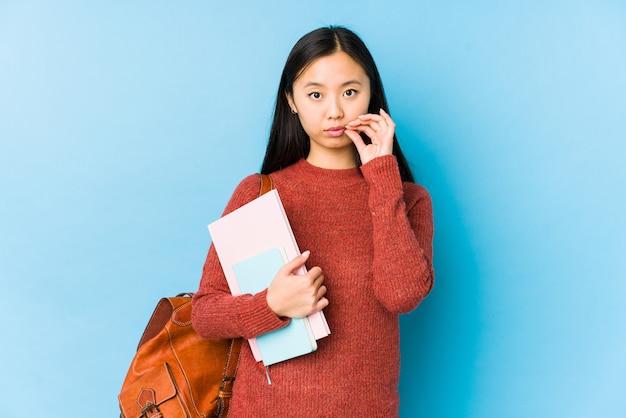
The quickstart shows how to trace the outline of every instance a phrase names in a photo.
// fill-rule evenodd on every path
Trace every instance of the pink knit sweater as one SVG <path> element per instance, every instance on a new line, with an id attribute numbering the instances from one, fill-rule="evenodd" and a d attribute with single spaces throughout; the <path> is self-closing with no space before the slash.
<path id="1" fill-rule="evenodd" d="M 426 190 L 419 185 L 401 182 L 395 156 L 384 156 L 373 160 L 358 169 L 332 170 L 318 168 L 303 160 L 271 175 L 280 195 L 300 249 L 312 251 L 306 266 L 321 266 L 324 275 L 329 305 L 324 311 L 331 331 L 329 336 L 318 340 L 318 349 L 313 353 L 270 366 L 268 372 L 272 382 L 269 386 L 264 365 L 255 361 L 247 343 L 243 344 L 230 412 L 230 417 L 379 417 L 397 417 L 399 407 L 398 386 L 400 366 L 398 314 L 412 311 L 433 287 L 432 248 L 433 226 L 431 200 Z M 266 303 L 266 291 L 253 295 L 231 296 L 215 251 L 212 245 L 208 254 L 199 288 L 193 300 L 193 325 L 206 338 L 254 337 L 282 327 L 286 323 L 272 312 Z M 239 184 L 223 213 L 227 213 L 258 197 L 259 175 L 250 175 Z"/>

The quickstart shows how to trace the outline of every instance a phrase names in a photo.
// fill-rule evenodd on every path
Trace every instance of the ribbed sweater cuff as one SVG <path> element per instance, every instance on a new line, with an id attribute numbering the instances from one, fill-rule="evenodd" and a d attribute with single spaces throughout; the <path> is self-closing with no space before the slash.
<path id="1" fill-rule="evenodd" d="M 266 294 L 267 296 L 267 288 L 261 292 L 246 299 L 244 303 L 240 303 L 237 310 L 239 320 L 245 333 L 249 333 L 249 335 L 242 335 L 246 338 L 253 338 L 257 336 L 286 326 L 289 320 L 278 317 L 271 309 L 267 303 Z"/>

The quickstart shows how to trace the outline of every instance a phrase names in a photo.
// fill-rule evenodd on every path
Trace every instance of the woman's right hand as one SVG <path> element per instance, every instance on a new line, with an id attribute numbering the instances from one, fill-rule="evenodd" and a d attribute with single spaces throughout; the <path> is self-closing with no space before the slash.
<path id="1" fill-rule="evenodd" d="M 298 275 L 293 273 L 304 265 L 310 255 L 309 250 L 305 252 L 284 265 L 278 272 L 268 288 L 266 297 L 268 305 L 277 316 L 293 318 L 301 318 L 319 311 L 325 308 L 329 303 L 325 295 L 327 290 L 325 285 L 323 285 L 324 278 L 320 267 L 313 267 L 305 275 Z"/>

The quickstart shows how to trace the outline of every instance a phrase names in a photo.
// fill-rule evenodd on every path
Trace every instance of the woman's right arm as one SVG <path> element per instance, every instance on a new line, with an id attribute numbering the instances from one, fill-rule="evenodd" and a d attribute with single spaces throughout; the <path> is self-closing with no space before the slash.
<path id="1" fill-rule="evenodd" d="M 215 248 L 211 244 L 204 266 L 199 289 L 194 295 L 192 303 L 192 322 L 195 330 L 204 338 L 254 338 L 265 333 L 279 329 L 287 325 L 290 318 L 303 317 L 323 309 L 329 304 L 325 296 L 326 288 L 323 284 L 324 279 L 320 267 L 313 267 L 304 275 L 293 275 L 308 259 L 308 252 L 293 259 L 280 269 L 268 288 L 254 295 L 246 294 L 238 296 L 232 296 Z M 259 178 L 255 175 L 244 179 L 236 189 L 223 214 L 229 213 L 257 197 L 259 188 Z"/>
<path id="2" fill-rule="evenodd" d="M 266 300 L 267 289 L 255 295 L 232 296 L 216 252 L 212 244 L 206 258 L 198 291 L 194 295 L 192 303 L 192 322 L 195 330 L 202 336 L 206 338 L 233 338 L 237 337 L 252 338 L 285 326 L 289 321 L 278 317 L 270 308 Z M 238 186 L 233 194 L 224 211 L 224 215 L 231 212 L 249 202 L 258 196 L 260 180 L 258 175 L 251 175 L 243 180 Z"/>

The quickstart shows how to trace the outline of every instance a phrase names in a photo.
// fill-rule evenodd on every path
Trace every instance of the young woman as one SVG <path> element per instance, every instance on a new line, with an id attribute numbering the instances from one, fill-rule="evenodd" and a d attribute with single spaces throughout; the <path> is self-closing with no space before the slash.
<path id="1" fill-rule="evenodd" d="M 398 144 L 378 71 L 371 55 L 359 37 L 345 28 L 329 27 L 313 31 L 299 40 L 288 57 L 279 86 L 270 138 L 261 171 L 272 176 L 274 187 L 278 190 L 299 247 L 307 250 L 279 270 L 268 289 L 253 295 L 232 296 L 213 246 L 209 250 L 198 292 L 193 298 L 193 325 L 206 338 L 256 337 L 285 326 L 291 318 L 303 317 L 323 309 L 331 331 L 330 335 L 319 340 L 316 352 L 269 366 L 270 384 L 267 379 L 265 366 L 255 361 L 248 345 L 243 344 L 230 412 L 232 417 L 262 417 L 397 416 L 399 404 L 398 387 L 400 364 L 398 315 L 413 310 L 433 287 L 432 248 L 433 226 L 431 200 L 426 190 L 413 182 L 412 174 Z M 244 179 L 235 190 L 224 212 L 228 213 L 256 198 L 259 190 L 259 176 L 255 174 Z M 304 263 L 309 272 L 302 277 L 292 274 Z"/>

